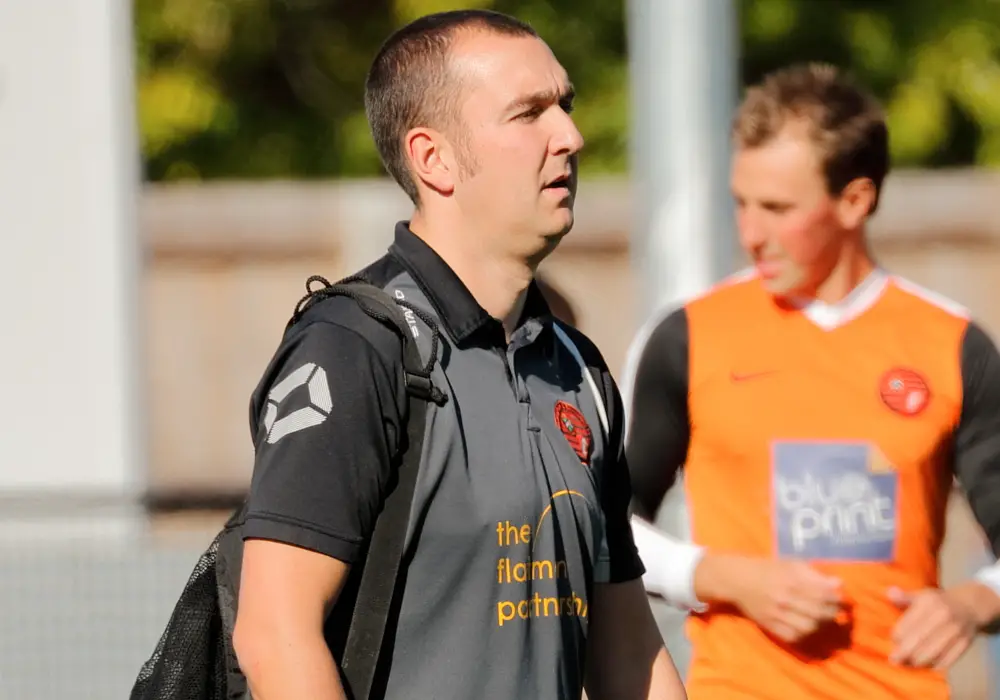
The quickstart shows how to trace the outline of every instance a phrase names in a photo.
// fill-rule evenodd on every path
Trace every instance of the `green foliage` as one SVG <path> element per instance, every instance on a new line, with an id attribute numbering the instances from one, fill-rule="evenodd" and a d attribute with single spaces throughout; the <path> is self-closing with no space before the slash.
<path id="1" fill-rule="evenodd" d="M 193 178 L 313 178 L 374 175 L 381 172 L 363 113 L 362 92 L 367 65 L 383 39 L 397 26 L 425 13 L 458 7 L 489 7 L 527 20 L 545 37 L 572 76 L 579 93 L 576 119 L 588 142 L 584 164 L 587 173 L 622 172 L 627 168 L 628 80 L 623 0 L 184 0 L 135 0 L 139 113 L 146 177 L 154 181 Z M 894 158 L 898 164 L 933 166 L 963 164 L 1000 165 L 1000 0 L 741 0 L 742 78 L 751 82 L 769 70 L 792 61 L 827 60 L 849 68 L 882 97 L 890 118 Z"/>
<path id="2" fill-rule="evenodd" d="M 754 81 L 768 70 L 792 61 L 809 60 L 828 61 L 847 68 L 876 92 L 887 109 L 894 162 L 907 166 L 1000 165 L 1000 1 L 991 0 L 747 0 L 743 2 L 744 59 L 742 67 L 744 81 Z"/>

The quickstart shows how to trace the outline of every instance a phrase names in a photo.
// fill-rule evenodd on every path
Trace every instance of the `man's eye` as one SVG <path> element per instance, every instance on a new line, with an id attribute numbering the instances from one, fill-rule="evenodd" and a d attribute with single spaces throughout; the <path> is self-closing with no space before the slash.
<path id="1" fill-rule="evenodd" d="M 572 113 L 574 110 L 574 105 L 572 100 L 565 100 L 560 103 L 561 108 L 568 114 Z"/>
<path id="2" fill-rule="evenodd" d="M 791 209 L 791 205 L 783 202 L 765 202 L 762 207 L 767 211 L 776 214 L 783 214 L 787 212 Z"/>
<path id="3" fill-rule="evenodd" d="M 518 118 L 522 120 L 528 121 L 536 119 L 541 113 L 541 109 L 538 107 L 533 107 L 518 115 Z"/>

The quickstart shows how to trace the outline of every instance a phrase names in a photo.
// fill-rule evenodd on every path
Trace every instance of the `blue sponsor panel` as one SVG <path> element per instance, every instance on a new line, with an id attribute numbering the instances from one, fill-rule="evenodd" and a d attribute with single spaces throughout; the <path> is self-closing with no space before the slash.
<path id="1" fill-rule="evenodd" d="M 774 443 L 772 459 L 773 517 L 779 556 L 831 561 L 889 562 L 893 561 L 898 519 L 898 476 L 875 449 L 867 443 L 782 441 Z"/>

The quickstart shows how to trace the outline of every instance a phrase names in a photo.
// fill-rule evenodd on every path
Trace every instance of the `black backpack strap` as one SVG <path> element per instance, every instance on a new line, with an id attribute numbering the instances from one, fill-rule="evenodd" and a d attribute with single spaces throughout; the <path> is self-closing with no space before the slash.
<path id="1" fill-rule="evenodd" d="M 403 342 L 403 358 L 406 384 L 408 395 L 441 405 L 447 400 L 446 396 L 432 384 L 430 374 L 436 362 L 440 337 L 436 322 L 422 310 L 402 300 L 395 299 L 382 289 L 360 276 L 348 277 L 332 285 L 324 278 L 314 274 L 306 282 L 307 294 L 300 300 L 288 325 L 296 323 L 314 303 L 330 296 L 346 296 L 354 299 L 369 316 L 396 327 Z M 431 333 L 431 345 L 428 360 L 423 361 L 407 320 L 400 308 L 406 308 L 427 325 Z M 320 282 L 323 286 L 316 289 L 311 288 L 314 282 Z"/>
<path id="2" fill-rule="evenodd" d="M 404 444 L 395 487 L 387 496 L 370 540 L 344 651 L 339 663 L 349 694 L 355 700 L 369 700 L 373 689 L 383 687 L 388 668 L 379 664 L 390 616 L 401 592 L 402 561 L 412 502 L 423 449 L 428 401 L 441 405 L 448 399 L 431 381 L 431 374 L 436 358 L 439 339 L 436 324 L 420 310 L 393 298 L 383 290 L 358 277 L 345 279 L 334 285 L 319 277 L 311 277 L 307 283 L 309 294 L 300 301 L 291 322 L 297 321 L 309 306 L 324 297 L 342 295 L 351 297 L 372 317 L 395 325 L 402 339 L 405 378 L 408 397 L 407 438 Z M 430 358 L 424 363 L 401 306 L 405 306 L 429 326 L 432 338 Z M 323 283 L 323 287 L 312 291 L 310 285 L 316 281 Z"/>
<path id="3" fill-rule="evenodd" d="M 383 689 L 388 669 L 380 660 L 391 615 L 397 612 L 406 572 L 401 572 L 405 540 L 422 452 L 425 430 L 426 400 L 411 396 L 406 449 L 399 467 L 397 484 L 387 497 L 376 523 L 370 542 L 340 666 L 354 700 L 370 700 L 373 688 Z"/>

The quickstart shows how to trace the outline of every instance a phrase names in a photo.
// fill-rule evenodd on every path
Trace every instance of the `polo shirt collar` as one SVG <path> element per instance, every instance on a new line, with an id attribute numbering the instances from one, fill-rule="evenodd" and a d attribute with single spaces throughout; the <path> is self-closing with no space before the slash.
<path id="1" fill-rule="evenodd" d="M 408 220 L 396 224 L 394 241 L 389 250 L 403 265 L 437 312 L 442 326 L 455 343 L 459 344 L 480 332 L 498 328 L 502 331 L 502 324 L 481 307 L 467 287 L 445 261 L 432 248 L 409 229 Z M 551 319 L 551 311 L 538 285 L 532 281 L 528 289 L 519 329 L 522 325 L 541 326 Z"/>

